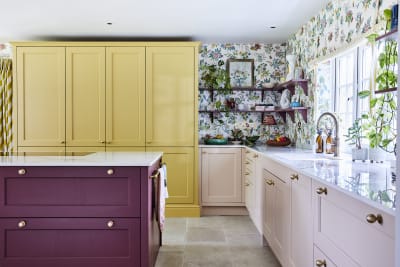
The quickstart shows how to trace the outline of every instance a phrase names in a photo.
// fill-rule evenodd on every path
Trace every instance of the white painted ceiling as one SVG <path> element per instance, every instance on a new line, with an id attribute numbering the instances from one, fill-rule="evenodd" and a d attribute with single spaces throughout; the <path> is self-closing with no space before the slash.
<path id="1" fill-rule="evenodd" d="M 196 0 L 67 0 L 1 0 L 0 42 L 28 40 L 156 40 L 168 39 L 201 41 L 205 43 L 218 42 L 224 43 L 229 42 L 245 43 L 252 42 L 279 43 L 284 42 L 304 24 L 320 11 L 330 0 Z M 112 21 L 112 26 L 106 23 Z M 276 25 L 276 29 L 269 28 Z"/>

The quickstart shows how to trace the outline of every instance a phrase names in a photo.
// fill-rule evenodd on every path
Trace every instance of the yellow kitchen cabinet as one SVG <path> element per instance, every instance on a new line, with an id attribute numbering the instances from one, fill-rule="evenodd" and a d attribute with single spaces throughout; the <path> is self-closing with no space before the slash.
<path id="1" fill-rule="evenodd" d="M 177 148 L 173 147 L 147 147 L 145 151 L 162 151 L 163 153 L 162 161 L 167 164 L 167 174 L 169 198 L 167 200 L 166 215 L 171 217 L 180 216 L 200 216 L 200 211 L 198 203 L 197 180 L 197 166 L 195 163 L 196 158 L 195 157 L 195 149 L 191 147 L 181 147 Z"/>
<path id="2" fill-rule="evenodd" d="M 105 47 L 67 47 L 66 50 L 66 146 L 105 146 Z"/>
<path id="3" fill-rule="evenodd" d="M 107 47 L 106 52 L 106 147 L 145 146 L 145 47 Z"/>
<path id="4" fill-rule="evenodd" d="M 195 142 L 195 134 L 197 121 L 196 117 L 197 81 L 197 63 L 195 51 L 198 50 L 194 47 L 148 47 L 146 50 L 146 146 L 194 146 Z"/>
<path id="5" fill-rule="evenodd" d="M 35 146 L 59 146 L 63 147 L 65 140 L 65 47 L 19 47 L 14 51 L 16 56 L 14 59 L 16 70 L 14 73 L 16 79 L 14 96 L 17 101 L 14 100 L 14 105 L 18 101 L 17 109 L 17 127 L 14 128 L 18 146 L 26 147 Z"/>

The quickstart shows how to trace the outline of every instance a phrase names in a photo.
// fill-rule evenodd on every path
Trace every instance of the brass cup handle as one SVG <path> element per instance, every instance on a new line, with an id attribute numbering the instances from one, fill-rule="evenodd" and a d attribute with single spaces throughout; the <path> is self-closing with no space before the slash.
<path id="1" fill-rule="evenodd" d="M 316 266 L 319 267 L 326 267 L 327 265 L 326 264 L 326 260 L 316 260 Z"/>
<path id="2" fill-rule="evenodd" d="M 112 169 L 108 169 L 107 172 L 108 175 L 113 175 L 114 174 L 114 170 Z"/>
<path id="3" fill-rule="evenodd" d="M 247 176 L 251 174 L 249 172 L 245 172 L 246 177 Z"/>
<path id="4" fill-rule="evenodd" d="M 298 180 L 299 178 L 298 174 L 293 174 L 290 176 L 291 180 Z"/>
<path id="5" fill-rule="evenodd" d="M 256 154 L 252 157 L 254 158 L 258 158 L 259 156 L 260 155 Z"/>
<path id="6" fill-rule="evenodd" d="M 250 184 L 249 183 L 245 183 L 245 186 L 249 186 Z"/>
<path id="7" fill-rule="evenodd" d="M 323 194 L 327 195 L 327 188 L 325 187 L 319 187 L 319 189 L 318 187 L 316 191 L 318 195 L 319 193 L 320 195 Z"/>
<path id="8" fill-rule="evenodd" d="M 245 163 L 246 165 L 250 164 L 250 162 L 246 161 Z"/>
<path id="9" fill-rule="evenodd" d="M 22 221 L 18 222 L 18 228 L 22 229 L 23 228 L 27 225 L 27 222 L 24 220 L 20 220 Z"/>
<path id="10" fill-rule="evenodd" d="M 269 185 L 274 185 L 275 184 L 274 181 L 270 180 L 268 180 L 265 182 Z"/>
<path id="11" fill-rule="evenodd" d="M 107 227 L 109 228 L 113 228 L 115 226 L 115 222 L 112 220 L 111 220 L 107 222 Z"/>
<path id="12" fill-rule="evenodd" d="M 25 175 L 26 173 L 26 169 L 19 169 L 18 172 L 19 175 Z"/>
<path id="13" fill-rule="evenodd" d="M 381 214 L 376 214 L 378 215 L 372 214 L 368 214 L 366 217 L 366 221 L 371 224 L 377 222 L 382 225 L 383 223 L 383 218 Z"/>
<path id="14" fill-rule="evenodd" d="M 251 152 L 247 150 L 246 151 L 245 153 L 248 154 Z"/>

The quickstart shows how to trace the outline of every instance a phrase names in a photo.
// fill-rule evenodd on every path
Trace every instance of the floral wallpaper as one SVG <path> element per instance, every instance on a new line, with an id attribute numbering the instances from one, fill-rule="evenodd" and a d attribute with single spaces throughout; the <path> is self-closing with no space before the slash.
<path id="1" fill-rule="evenodd" d="M 338 51 L 363 38 L 370 33 L 382 29 L 382 14 L 384 9 L 390 7 L 398 1 L 394 0 L 382 0 L 381 6 L 379 6 L 379 0 L 332 0 L 323 10 L 304 25 L 288 40 L 287 53 L 297 55 L 300 59 L 301 65 L 305 72 L 306 77 L 309 79 L 309 97 L 303 97 L 303 101 L 307 101 L 307 106 L 313 107 L 314 105 L 315 73 L 312 63 L 317 59 L 331 55 Z M 298 124 L 288 121 L 286 131 L 289 136 L 297 135 L 298 144 L 305 146 L 309 146 L 314 138 L 315 130 L 313 108 L 308 115 L 308 123 L 298 127 Z M 303 121 L 299 117 L 295 121 Z"/>
<path id="2" fill-rule="evenodd" d="M 255 88 L 261 88 L 263 83 L 278 82 L 281 76 L 284 76 L 286 68 L 285 61 L 286 44 L 204 44 L 200 50 L 199 61 L 200 66 L 209 65 L 217 65 L 222 60 L 225 64 L 220 67 L 226 69 L 227 59 L 254 59 Z M 244 113 L 228 112 L 229 113 L 214 114 L 213 123 L 208 113 L 199 113 L 199 138 L 201 139 L 208 134 L 214 136 L 221 133 L 224 137 L 230 137 L 232 128 L 238 128 L 244 131 L 245 136 L 252 135 L 260 135 L 262 140 L 275 133 L 283 133 L 285 129 L 285 125 L 281 118 L 277 114 L 275 118 L 277 125 L 272 126 L 262 125 L 261 113 L 249 112 Z M 218 101 L 224 103 L 227 98 L 234 98 L 237 105 L 242 104 L 248 108 L 257 104 L 272 104 L 276 105 L 280 98 L 279 94 L 271 92 L 265 92 L 264 99 L 261 99 L 261 92 L 247 92 L 235 91 L 230 96 L 214 92 L 214 103 L 211 100 L 209 91 L 199 91 L 199 110 L 208 110 Z M 204 87 L 204 82 L 200 78 L 199 82 L 199 88 Z M 201 77 L 202 72 L 200 70 L 199 77 Z"/>

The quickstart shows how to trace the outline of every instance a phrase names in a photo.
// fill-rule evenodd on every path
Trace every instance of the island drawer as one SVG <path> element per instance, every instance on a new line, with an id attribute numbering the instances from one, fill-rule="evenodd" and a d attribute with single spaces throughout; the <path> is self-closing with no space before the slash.
<path id="1" fill-rule="evenodd" d="M 136 218 L 127 219 L 117 218 L 59 218 L 49 219 L 27 218 L 0 219 L 0 243 L 3 248 L 0 253 L 0 266 L 7 267 L 31 267 L 35 266 L 46 267 L 62 266 L 79 267 L 128 267 L 140 266 L 140 260 L 141 249 L 140 242 L 140 219 Z"/>
<path id="2" fill-rule="evenodd" d="M 0 172 L 0 212 L 0 217 L 121 217 L 140 217 L 140 188 L 141 184 L 139 167 L 26 167 L 21 168 L 11 167 L 1 167 Z"/>

